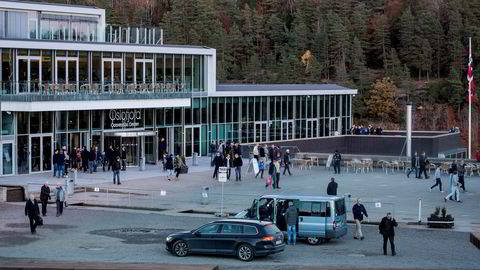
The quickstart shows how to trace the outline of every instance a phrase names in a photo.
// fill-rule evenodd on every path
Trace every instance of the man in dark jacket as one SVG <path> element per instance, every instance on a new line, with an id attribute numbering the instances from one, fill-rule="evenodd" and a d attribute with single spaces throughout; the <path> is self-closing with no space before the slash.
<path id="1" fill-rule="evenodd" d="M 221 156 L 220 152 L 217 152 L 215 157 L 213 161 L 214 167 L 215 165 L 213 176 L 212 178 L 216 178 L 218 177 L 218 173 L 219 167 L 223 166 L 223 158 Z"/>
<path id="2" fill-rule="evenodd" d="M 408 179 L 410 174 L 414 169 L 415 173 L 417 179 L 418 177 L 418 167 L 419 163 L 418 154 L 416 151 L 415 153 L 411 158 L 411 167 L 408 173 L 407 172 L 407 177 Z"/>
<path id="3" fill-rule="evenodd" d="M 341 159 L 342 159 L 340 154 L 337 149 L 335 152 L 333 156 L 333 160 L 332 160 L 334 168 L 334 173 L 336 174 L 340 174 L 340 167 Z"/>
<path id="4" fill-rule="evenodd" d="M 396 256 L 394 241 L 394 234 L 395 236 L 394 227 L 395 227 L 399 226 L 395 220 L 392 216 L 390 212 L 388 212 L 386 217 L 383 218 L 379 226 L 379 231 L 383 236 L 383 247 L 384 255 L 387 255 L 387 239 L 388 241 L 389 239 L 391 248 L 392 256 Z"/>
<path id="5" fill-rule="evenodd" d="M 243 165 L 243 161 L 241 156 L 239 154 L 235 154 L 235 157 L 233 161 L 233 166 L 235 167 L 236 181 L 241 181 L 241 169 Z"/>
<path id="6" fill-rule="evenodd" d="M 428 179 L 429 177 L 426 172 L 426 165 L 430 164 L 429 163 L 428 158 L 427 160 L 426 154 L 427 153 L 423 152 L 419 159 L 419 164 L 420 168 L 418 177 L 420 178 L 418 179 L 422 179 L 421 174 L 422 176 L 422 172 L 424 173 L 425 179 Z"/>
<path id="7" fill-rule="evenodd" d="M 121 155 L 122 169 L 120 170 L 124 171 L 126 170 L 127 154 L 127 152 L 125 146 L 123 146 L 121 151 Z"/>
<path id="8" fill-rule="evenodd" d="M 117 185 L 120 185 L 120 175 L 121 165 L 120 158 L 118 155 L 115 161 L 114 161 L 112 165 L 113 177 L 113 183 L 116 184 L 116 179 L 117 181 Z"/>
<path id="9" fill-rule="evenodd" d="M 39 210 L 38 203 L 33 194 L 30 194 L 30 196 L 29 200 L 27 200 L 25 208 L 25 216 L 28 216 L 30 224 L 30 229 L 32 234 L 36 234 L 36 228 L 39 221 Z"/>
<path id="10" fill-rule="evenodd" d="M 290 171 L 290 153 L 289 149 L 287 149 L 285 154 L 284 155 L 284 167 L 285 165 L 283 175 L 286 175 L 287 170 L 290 176 L 292 175 Z"/>
<path id="11" fill-rule="evenodd" d="M 332 195 L 336 196 L 337 195 L 337 191 L 338 185 L 335 181 L 335 178 L 332 177 L 330 182 L 327 187 L 327 195 Z"/>
<path id="12" fill-rule="evenodd" d="M 293 243 L 294 246 L 296 243 L 296 228 L 298 216 L 298 211 L 296 207 L 294 205 L 292 201 L 289 202 L 289 206 L 287 209 L 285 213 L 285 218 L 287 226 L 288 238 L 288 243 L 289 245 Z"/>
<path id="13" fill-rule="evenodd" d="M 57 161 L 59 174 L 58 173 L 58 178 L 63 177 L 65 172 L 65 155 L 63 150 L 60 150 Z"/>
<path id="14" fill-rule="evenodd" d="M 50 189 L 48 185 L 48 182 L 44 182 L 46 183 L 41 187 L 40 200 L 42 204 L 42 216 L 46 216 L 48 200 L 51 199 L 50 193 Z"/>
<path id="15" fill-rule="evenodd" d="M 365 215 L 368 219 L 368 215 L 366 210 L 364 206 L 360 203 L 360 199 L 356 199 L 356 204 L 352 207 L 352 211 L 354 219 L 356 225 L 356 229 L 354 233 L 354 239 L 358 239 L 362 240 L 364 239 L 363 234 L 361 228 L 361 223 L 363 220 L 363 215 Z"/>

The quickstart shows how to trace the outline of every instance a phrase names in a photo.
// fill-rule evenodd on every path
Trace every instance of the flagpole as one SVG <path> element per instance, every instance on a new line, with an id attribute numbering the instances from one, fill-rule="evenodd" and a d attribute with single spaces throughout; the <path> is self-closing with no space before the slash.
<path id="1" fill-rule="evenodd" d="M 468 87 L 469 107 L 468 126 L 468 159 L 469 159 L 473 158 L 471 157 L 472 137 L 471 123 L 472 119 L 471 120 L 472 110 L 472 100 L 471 85 L 472 83 L 470 78 L 468 78 L 469 82 L 468 83 Z M 471 59 L 472 59 L 471 42 L 471 37 L 469 37 L 469 68 L 472 63 L 470 63 Z"/>

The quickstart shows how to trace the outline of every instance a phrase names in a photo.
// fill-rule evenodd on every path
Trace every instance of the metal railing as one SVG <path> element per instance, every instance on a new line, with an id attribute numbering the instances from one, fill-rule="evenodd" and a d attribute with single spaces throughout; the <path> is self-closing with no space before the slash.
<path id="1" fill-rule="evenodd" d="M 111 43 L 135 44 L 150 45 L 163 45 L 163 29 L 159 28 L 153 28 L 131 27 L 126 27 L 111 25 L 107 25 L 105 29 L 105 41 Z"/>
<path id="2" fill-rule="evenodd" d="M 174 82 L 156 83 L 107 83 L 95 82 L 91 83 L 87 82 L 69 83 L 34 82 L 30 81 L 21 81 L 17 82 L 13 81 L 0 81 L 0 94 L 4 95 L 23 94 L 46 95 L 63 95 L 86 94 L 91 95 L 114 94 L 127 94 L 150 93 L 175 93 L 190 92 L 192 91 L 191 87 L 187 87 L 187 84 Z"/>

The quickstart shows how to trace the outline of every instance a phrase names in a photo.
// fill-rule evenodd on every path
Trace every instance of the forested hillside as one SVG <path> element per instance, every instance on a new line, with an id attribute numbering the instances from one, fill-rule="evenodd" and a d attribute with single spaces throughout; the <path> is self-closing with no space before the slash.
<path id="1" fill-rule="evenodd" d="M 94 5 L 106 9 L 109 23 L 136 26 L 159 26 L 165 29 L 166 43 L 206 45 L 217 49 L 217 79 L 222 82 L 229 81 L 251 83 L 307 83 L 332 82 L 357 88 L 361 94 L 355 98 L 355 119 L 359 122 L 377 121 L 386 126 L 403 126 L 402 106 L 406 100 L 414 101 L 417 109 L 416 129 L 445 129 L 454 125 L 464 128 L 467 97 L 467 87 L 466 72 L 468 60 L 468 37 L 472 36 L 473 56 L 480 56 L 480 0 L 291 0 L 70 0 L 57 2 Z M 372 93 L 390 93 L 383 96 L 394 99 L 396 106 L 384 106 L 388 101 L 381 98 L 372 99 Z M 480 78 L 480 67 L 476 66 L 474 78 Z M 389 77 L 392 83 L 382 84 L 383 77 Z M 475 112 L 475 128 L 479 118 Z"/>

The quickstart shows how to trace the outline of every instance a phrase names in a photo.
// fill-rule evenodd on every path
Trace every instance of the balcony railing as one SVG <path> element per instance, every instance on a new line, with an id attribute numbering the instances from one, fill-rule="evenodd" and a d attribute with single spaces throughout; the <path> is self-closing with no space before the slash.
<path id="1" fill-rule="evenodd" d="M 163 45 L 163 29 L 159 28 L 150 28 L 128 27 L 117 26 L 111 25 L 107 25 L 105 29 L 105 41 L 111 43 L 135 44 L 152 45 Z"/>
<path id="2" fill-rule="evenodd" d="M 0 96 L 2 101 L 20 101 L 24 102 L 39 101 L 85 100 L 133 99 L 180 98 L 188 98 L 192 96 L 190 89 L 185 89 L 185 84 L 165 83 L 104 83 L 79 83 L 75 84 L 63 83 L 49 83 L 27 82 L 10 82 L 0 82 Z"/>

